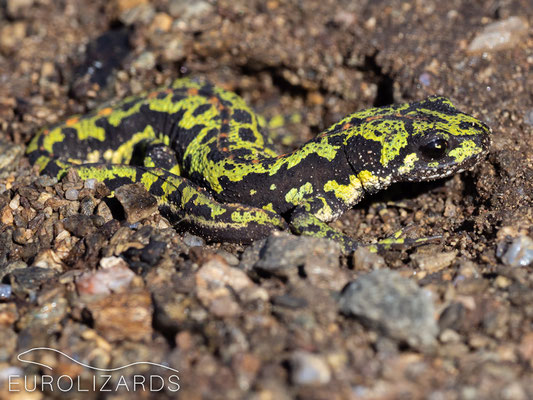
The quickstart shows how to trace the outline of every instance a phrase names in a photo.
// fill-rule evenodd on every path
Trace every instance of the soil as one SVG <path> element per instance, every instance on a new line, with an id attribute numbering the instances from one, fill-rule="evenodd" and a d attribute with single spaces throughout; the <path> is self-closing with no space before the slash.
<path id="1" fill-rule="evenodd" d="M 522 399 L 533 398 L 533 152 L 533 2 L 524 0 L 474 2 L 457 0 L 448 1 L 218 0 L 79 0 L 64 2 L 45 0 L 0 0 L 0 396 L 12 398 L 138 398 L 281 399 L 287 398 L 324 399 Z M 201 238 L 175 231 L 158 212 L 146 214 L 135 209 L 137 200 L 154 205 L 137 186 L 126 187 L 117 200 L 106 200 L 106 187 L 70 174 L 60 182 L 38 175 L 21 152 L 31 137 L 41 128 L 108 102 L 171 82 L 179 76 L 201 76 L 244 97 L 253 108 L 266 117 L 299 115 L 288 126 L 273 133 L 284 150 L 293 149 L 348 113 L 368 107 L 421 99 L 433 94 L 447 95 L 457 107 L 488 123 L 494 135 L 489 156 L 472 171 L 431 183 L 397 185 L 361 203 L 332 225 L 366 244 L 405 228 L 411 237 L 442 236 L 438 243 L 374 255 L 362 251 L 343 257 L 335 243 L 288 235 L 274 236 L 249 246 L 204 243 Z M 38 347 L 52 348 L 93 367 L 114 368 L 141 361 L 156 363 L 179 370 L 179 389 L 169 380 L 174 371 L 142 363 L 114 373 L 103 393 L 101 375 L 92 389 L 95 372 L 52 350 L 36 350 L 21 357 L 50 367 L 19 361 L 20 353 Z M 133 376 L 162 376 L 167 387 L 156 393 L 133 386 Z M 90 392 L 63 391 L 70 379 Z M 42 385 L 46 375 L 52 376 L 54 390 Z M 25 378 L 37 391 L 23 392 Z"/>

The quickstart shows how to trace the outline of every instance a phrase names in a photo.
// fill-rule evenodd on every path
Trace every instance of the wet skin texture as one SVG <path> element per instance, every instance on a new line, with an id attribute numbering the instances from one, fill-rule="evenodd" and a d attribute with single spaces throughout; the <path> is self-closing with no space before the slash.
<path id="1" fill-rule="evenodd" d="M 434 96 L 422 101 L 364 110 L 349 115 L 290 154 L 277 155 L 261 121 L 239 96 L 204 82 L 180 78 L 170 86 L 139 96 L 127 98 L 112 108 L 103 107 L 88 115 L 72 117 L 62 124 L 39 132 L 31 141 L 27 150 L 31 162 L 37 164 L 42 172 L 60 178 L 72 167 L 82 178 L 103 181 L 111 190 L 128 183 L 139 182 L 157 198 L 160 210 L 179 230 L 188 230 L 210 241 L 249 242 L 268 235 L 272 231 L 290 228 L 295 233 L 328 238 L 339 242 L 347 253 L 360 244 L 326 224 L 360 201 L 365 194 L 375 193 L 395 182 L 431 180 L 446 177 L 472 167 L 487 153 L 490 142 L 490 129 L 478 120 L 457 110 L 447 98 Z"/>

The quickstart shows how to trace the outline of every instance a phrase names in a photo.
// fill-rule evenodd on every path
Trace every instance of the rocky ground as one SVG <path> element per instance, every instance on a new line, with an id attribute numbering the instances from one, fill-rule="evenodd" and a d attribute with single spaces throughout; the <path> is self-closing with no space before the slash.
<path id="1" fill-rule="evenodd" d="M 179 395 L 188 399 L 397 399 L 533 399 L 533 200 L 533 73 L 533 5 L 529 0 L 473 1 L 317 1 L 93 0 L 0 0 L 0 396 L 17 399 L 150 397 L 149 393 L 127 391 L 116 373 L 110 381 L 111 392 L 50 391 L 8 392 L 23 388 L 26 375 L 30 390 L 42 375 L 80 377 L 81 388 L 90 388 L 94 373 L 57 353 L 38 349 L 22 357 L 53 368 L 17 361 L 18 354 L 34 347 L 54 348 L 81 362 L 100 368 L 112 368 L 139 361 L 157 362 L 179 370 Z M 407 226 L 413 237 L 443 235 L 441 243 L 374 256 L 360 249 L 353 257 L 343 257 L 335 243 L 290 235 L 272 236 L 251 246 L 207 245 L 199 237 L 175 232 L 154 209 L 153 199 L 134 186 L 124 187 L 113 202 L 106 199 L 107 189 L 93 181 L 81 181 L 72 173 L 60 182 L 37 175 L 23 155 L 26 143 L 38 129 L 101 104 L 169 82 L 182 75 L 201 76 L 240 94 L 262 115 L 300 115 L 285 130 L 275 133 L 280 144 L 290 150 L 353 110 L 441 94 L 450 97 L 457 106 L 486 122 L 493 129 L 493 144 L 488 158 L 473 170 L 447 180 L 424 184 L 398 185 L 356 207 L 333 225 L 363 242 L 372 242 Z M 168 375 L 172 372 L 156 366 L 136 365 L 121 371 L 131 385 L 132 375 Z M 174 397 L 175 385 L 151 396 Z"/>

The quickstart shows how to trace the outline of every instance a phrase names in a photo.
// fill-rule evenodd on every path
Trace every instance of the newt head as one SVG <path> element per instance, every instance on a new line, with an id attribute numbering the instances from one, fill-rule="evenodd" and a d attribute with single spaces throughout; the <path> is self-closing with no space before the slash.
<path id="1" fill-rule="evenodd" d="M 358 132 L 349 139 L 345 149 L 348 160 L 354 171 L 369 170 L 382 182 L 390 183 L 404 181 L 424 181 L 442 178 L 472 168 L 487 153 L 491 143 L 489 127 L 477 119 L 460 111 L 446 97 L 432 96 L 422 101 L 372 109 L 374 115 L 360 120 Z"/>

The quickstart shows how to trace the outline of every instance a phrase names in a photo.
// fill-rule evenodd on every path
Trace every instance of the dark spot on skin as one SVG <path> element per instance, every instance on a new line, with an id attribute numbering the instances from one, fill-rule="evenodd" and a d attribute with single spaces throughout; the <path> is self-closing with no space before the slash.
<path id="1" fill-rule="evenodd" d="M 55 161 L 52 161 L 48 163 L 43 171 L 44 174 L 47 174 L 51 176 L 57 176 L 61 169 L 62 168 L 58 166 Z"/>
<path id="2" fill-rule="evenodd" d="M 207 155 L 208 160 L 212 161 L 216 163 L 223 161 L 227 158 L 227 154 L 222 151 L 221 151 L 217 148 L 216 143 L 216 142 L 208 145 L 210 149 L 209 153 Z"/>
<path id="3" fill-rule="evenodd" d="M 231 102 L 231 101 L 221 99 L 221 103 L 224 107 L 229 108 L 230 108 L 234 105 Z"/>
<path id="4" fill-rule="evenodd" d="M 414 128 L 413 121 L 409 119 L 405 119 L 403 122 L 404 128 L 408 134 L 410 138 L 414 133 Z M 397 132 L 393 133 L 396 134 L 396 133 Z"/>
<path id="5" fill-rule="evenodd" d="M 213 128 L 209 130 L 204 137 L 201 142 L 201 144 L 205 144 L 214 137 L 216 137 L 218 134 L 218 130 L 215 128 Z"/>
<path id="6" fill-rule="evenodd" d="M 120 106 L 120 108 L 122 111 L 126 111 L 133 107 L 137 103 L 141 100 L 138 99 L 134 99 L 134 100 L 126 102 Z"/>
<path id="7" fill-rule="evenodd" d="M 195 171 L 189 175 L 188 178 L 193 182 L 199 185 L 203 185 L 206 186 L 206 181 L 204 177 L 199 173 Z M 188 157 L 184 160 L 189 160 L 189 165 L 190 163 L 190 157 Z M 208 184 L 207 187 L 209 187 Z"/>
<path id="8" fill-rule="evenodd" d="M 242 141 L 251 142 L 255 142 L 256 139 L 252 130 L 248 128 L 240 128 L 239 131 L 239 136 Z"/>
<path id="9" fill-rule="evenodd" d="M 177 225 L 183 221 L 184 214 L 181 208 L 181 198 L 177 197 L 174 200 L 171 195 L 171 199 L 169 199 L 169 203 L 173 204 L 173 207 L 164 204 L 159 206 L 160 214 L 167 218 L 172 225 Z"/>
<path id="10" fill-rule="evenodd" d="M 131 179 L 130 179 L 126 177 L 114 177 L 116 178 L 109 179 L 105 179 L 104 182 L 107 187 L 111 190 L 115 190 L 119 187 L 132 183 Z"/>
<path id="11" fill-rule="evenodd" d="M 227 108 L 221 108 L 223 109 L 219 109 L 219 115 L 221 120 L 224 121 L 229 121 L 230 117 L 230 110 Z"/>
<path id="12" fill-rule="evenodd" d="M 355 117 L 353 118 L 351 118 L 349 123 L 353 126 L 356 126 L 361 124 L 364 120 L 365 119 Z"/>
<path id="13" fill-rule="evenodd" d="M 446 115 L 456 115 L 458 112 L 456 108 L 452 106 L 447 102 L 445 98 L 441 97 L 431 97 L 423 101 L 417 103 L 413 103 L 409 108 L 417 109 L 418 108 L 426 108 L 430 110 L 437 111 Z"/>
<path id="14" fill-rule="evenodd" d="M 193 113 L 193 116 L 196 117 L 208 111 L 212 106 L 211 104 L 202 104 L 195 109 Z"/>
<path id="15" fill-rule="evenodd" d="M 162 168 L 168 170 L 174 166 L 178 164 L 176 158 L 175 152 L 167 146 L 160 144 L 156 144 L 148 147 L 146 155 L 149 156 L 154 163 L 156 167 Z"/>
<path id="16" fill-rule="evenodd" d="M 459 124 L 459 128 L 463 130 L 470 130 L 474 129 L 481 132 L 486 132 L 487 130 L 487 128 L 482 124 L 474 122 L 468 122 L 464 121 Z"/>
<path id="17" fill-rule="evenodd" d="M 149 192 L 153 195 L 158 196 L 162 196 L 164 193 L 163 188 L 162 190 L 162 185 L 165 181 L 162 179 L 157 179 L 151 186 Z"/>
<path id="18" fill-rule="evenodd" d="M 179 102 L 185 98 L 185 95 L 183 93 L 175 92 L 174 93 L 172 97 L 171 101 L 175 103 Z"/>
<path id="19" fill-rule="evenodd" d="M 336 133 L 341 131 L 342 129 L 343 124 L 339 123 L 336 124 L 330 128 L 329 128 L 327 132 L 328 134 L 332 133 Z"/>
<path id="20" fill-rule="evenodd" d="M 237 149 L 232 151 L 232 155 L 233 154 L 235 158 L 243 158 L 252 154 L 252 151 L 248 149 L 242 148 L 241 149 Z"/>
<path id="21" fill-rule="evenodd" d="M 474 125 L 472 124 L 464 121 L 459 124 L 459 129 L 465 130 L 472 129 L 470 128 Z"/>
<path id="22" fill-rule="evenodd" d="M 225 134 L 229 133 L 230 129 L 230 127 L 228 123 L 223 123 L 220 128 L 220 132 L 223 133 L 227 133 Z"/>
<path id="23" fill-rule="evenodd" d="M 250 123 L 252 122 L 252 118 L 250 114 L 246 111 L 241 109 L 235 109 L 233 112 L 233 118 L 236 122 L 243 123 Z"/>
<path id="24" fill-rule="evenodd" d="M 187 201 L 187 208 L 189 208 L 192 215 L 196 217 L 202 217 L 209 221 L 212 221 L 213 219 L 211 215 L 212 210 L 210 206 L 209 205 L 201 204 L 195 204 L 195 200 L 194 195 L 188 203 Z"/>
<path id="25" fill-rule="evenodd" d="M 199 95 L 209 98 L 213 96 L 214 88 L 214 86 L 210 83 L 204 83 L 201 87 L 199 93 Z"/>

